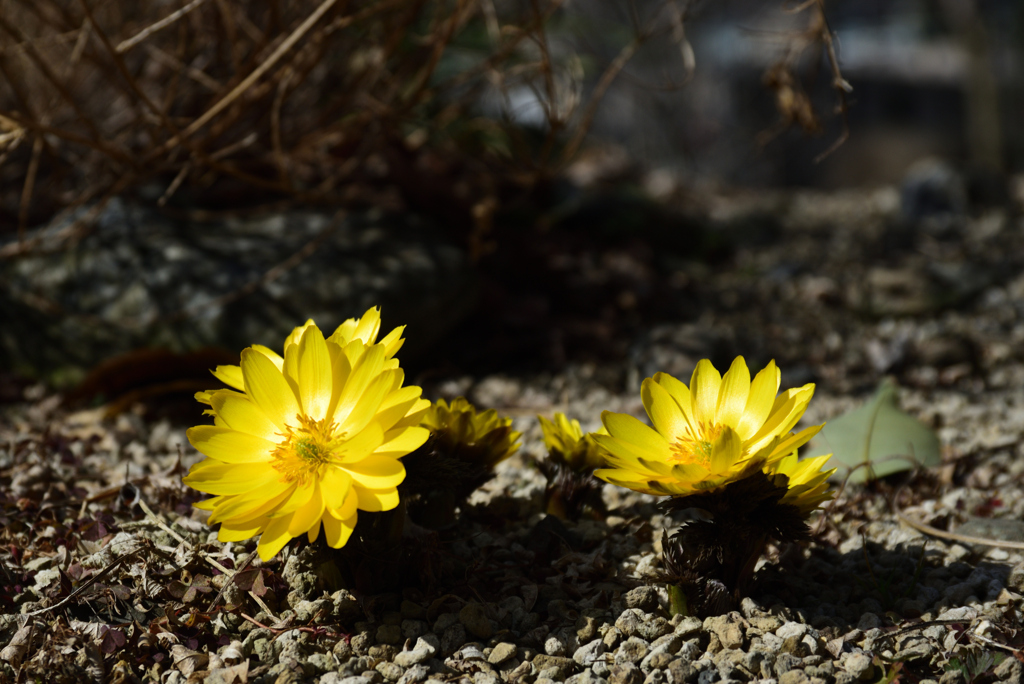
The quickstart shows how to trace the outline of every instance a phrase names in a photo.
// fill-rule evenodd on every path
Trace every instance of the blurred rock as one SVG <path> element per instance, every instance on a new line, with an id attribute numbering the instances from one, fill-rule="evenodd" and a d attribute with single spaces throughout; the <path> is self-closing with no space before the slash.
<path id="1" fill-rule="evenodd" d="M 114 199 L 84 236 L 73 242 L 57 240 L 67 223 L 52 224 L 40 230 L 38 247 L 24 257 L 0 263 L 0 316 L 6 322 L 0 340 L 0 364 L 53 378 L 66 368 L 87 368 L 108 357 L 142 347 L 161 347 L 180 352 L 211 346 L 237 351 L 256 342 L 278 350 L 291 329 L 312 317 L 325 332 L 374 305 L 381 305 L 385 331 L 402 323 L 409 325 L 407 355 L 430 344 L 457 323 L 474 306 L 474 274 L 463 251 L 415 216 L 385 216 L 371 212 L 337 220 L 327 212 L 297 210 L 255 218 L 227 218 L 206 222 L 171 217 L 153 209 Z"/>

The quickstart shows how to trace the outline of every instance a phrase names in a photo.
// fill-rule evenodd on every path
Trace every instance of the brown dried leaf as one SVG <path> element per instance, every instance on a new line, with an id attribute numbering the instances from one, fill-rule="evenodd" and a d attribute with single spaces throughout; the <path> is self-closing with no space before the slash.
<path id="1" fill-rule="evenodd" d="M 174 667 L 187 677 L 197 670 L 201 670 L 205 668 L 209 660 L 208 654 L 194 651 L 181 644 L 174 644 L 170 650 Z"/>
<path id="2" fill-rule="evenodd" d="M 0 659 L 9 663 L 15 668 L 19 667 L 31 645 L 33 631 L 32 624 L 28 623 L 21 627 L 16 633 L 8 645 L 0 651 Z"/>

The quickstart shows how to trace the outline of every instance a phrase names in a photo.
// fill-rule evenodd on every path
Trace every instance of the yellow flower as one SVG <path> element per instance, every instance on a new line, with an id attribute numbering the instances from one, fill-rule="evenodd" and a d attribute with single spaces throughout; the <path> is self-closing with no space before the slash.
<path id="1" fill-rule="evenodd" d="M 196 506 L 211 511 L 210 524 L 220 523 L 219 540 L 240 541 L 262 533 L 258 548 L 261 559 L 269 560 L 292 538 L 304 533 L 314 542 L 322 525 L 328 545 L 338 549 L 347 542 L 357 522 L 357 510 L 380 511 L 395 509 L 400 499 L 396 488 L 406 476 L 400 459 L 422 445 L 430 434 L 418 424 L 429 405 L 418 386 L 402 387 L 404 375 L 393 355 L 401 344 L 401 327 L 375 345 L 380 313 L 373 309 L 354 325 L 347 321 L 327 340 L 312 320 L 296 329 L 286 340 L 283 357 L 261 346 L 244 349 L 240 366 L 219 368 L 216 374 L 238 390 L 213 390 L 196 396 L 210 405 L 215 424 L 190 428 L 188 441 L 207 458 L 193 466 L 183 482 L 196 489 L 216 496 Z"/>
<path id="2" fill-rule="evenodd" d="M 381 327 L 380 311 L 378 307 L 371 307 L 360 319 L 351 318 L 339 325 L 328 340 L 342 347 L 354 340 L 359 340 L 366 346 L 375 344 Z M 312 319 L 308 319 L 304 325 L 295 328 L 285 341 L 283 357 L 264 345 L 254 345 L 250 348 L 262 354 L 272 361 L 279 370 L 283 370 L 289 347 L 298 343 L 306 329 L 315 325 Z M 398 369 L 399 361 L 393 357 L 405 342 L 402 336 L 405 326 L 401 326 L 394 329 L 379 342 L 385 349 L 385 360 L 384 369 Z M 241 367 L 236 365 L 220 365 L 213 371 L 213 375 L 229 386 L 241 391 L 245 390 L 244 378 Z M 196 393 L 196 399 L 203 403 L 209 404 L 212 390 Z"/>
<path id="3" fill-rule="evenodd" d="M 522 434 L 511 430 L 512 418 L 500 418 L 494 408 L 478 413 L 476 408 L 463 397 L 458 397 L 449 404 L 443 399 L 437 400 L 427 411 L 420 424 L 434 434 L 439 449 L 451 455 L 473 461 L 489 469 L 513 454 L 521 446 L 516 442 Z"/>
<path id="4" fill-rule="evenodd" d="M 790 474 L 802 481 L 804 494 L 796 497 L 803 503 L 817 499 L 824 491 L 810 465 L 789 460 L 797 448 L 809 441 L 822 426 L 810 427 L 796 434 L 790 432 L 802 415 L 813 394 L 813 383 L 777 395 L 781 377 L 774 360 L 752 380 L 744 359 L 738 356 L 723 378 L 708 360 L 698 362 L 689 387 L 663 372 L 643 381 L 642 401 L 653 424 L 653 429 L 629 415 L 606 412 L 601 417 L 610 435 L 594 437 L 609 453 L 607 468 L 595 471 L 596 476 L 614 484 L 654 495 L 682 496 L 715 489 L 760 470 Z"/>
<path id="5" fill-rule="evenodd" d="M 594 434 L 607 435 L 608 433 L 603 426 L 595 433 L 584 434 L 578 420 L 569 420 L 564 413 L 556 412 L 553 421 L 542 416 L 538 416 L 544 438 L 544 442 L 552 458 L 576 471 L 591 470 L 602 467 L 605 463 L 605 449 L 596 443 Z"/>
<path id="6" fill-rule="evenodd" d="M 777 474 L 786 475 L 788 479 L 788 490 L 779 503 L 796 506 L 805 518 L 822 503 L 832 498 L 833 493 L 829 491 L 828 479 L 836 469 L 825 471 L 820 470 L 830 458 L 830 454 L 807 459 L 800 461 L 795 450 L 791 453 L 766 467 L 765 472 L 771 476 Z"/>

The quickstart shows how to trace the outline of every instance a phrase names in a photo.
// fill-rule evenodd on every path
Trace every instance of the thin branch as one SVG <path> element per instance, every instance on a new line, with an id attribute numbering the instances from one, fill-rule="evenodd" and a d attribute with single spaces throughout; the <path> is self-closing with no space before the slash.
<path id="1" fill-rule="evenodd" d="M 20 243 L 24 241 L 33 191 L 39 167 L 39 163 L 43 147 L 42 135 L 35 134 L 33 144 L 32 151 L 21 195 L 19 206 L 18 239 Z"/>
<path id="2" fill-rule="evenodd" d="M 192 2 L 167 16 L 167 17 L 152 24 L 130 38 L 119 43 L 116 47 L 115 51 L 119 54 L 123 54 L 139 43 L 143 41 L 151 35 L 173 24 L 208 0 L 193 0 Z"/>
<path id="3" fill-rule="evenodd" d="M 317 9 L 282 42 L 269 58 L 262 63 L 230 92 L 180 133 L 166 142 L 149 155 L 150 158 L 167 151 L 178 145 L 208 123 L 252 86 L 290 50 L 339 0 L 324 0 Z"/>
<path id="4" fill-rule="evenodd" d="M 139 547 L 120 556 L 106 566 L 98 573 L 94 575 L 59 602 L 51 606 L 27 613 L 30 618 L 39 615 L 62 608 L 82 593 L 93 584 L 127 561 L 131 558 L 137 556 L 144 548 L 148 548 L 149 544 L 148 540 L 144 540 Z"/>

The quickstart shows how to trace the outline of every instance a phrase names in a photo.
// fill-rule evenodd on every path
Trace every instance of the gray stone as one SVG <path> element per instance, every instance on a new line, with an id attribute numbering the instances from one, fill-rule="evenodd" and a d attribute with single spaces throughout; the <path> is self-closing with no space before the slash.
<path id="1" fill-rule="evenodd" d="M 728 649 L 741 648 L 745 639 L 745 634 L 740 622 L 741 618 L 736 612 L 721 616 L 708 617 L 704 621 L 703 626 L 705 630 L 713 633 L 717 636 L 723 647 Z"/>
<path id="2" fill-rule="evenodd" d="M 598 634 L 601 623 L 596 617 L 585 615 L 579 618 L 575 623 L 577 640 L 581 643 L 585 643 L 590 641 L 595 638 Z"/>
<path id="3" fill-rule="evenodd" d="M 656 609 L 659 605 L 658 592 L 654 587 L 646 586 L 641 586 L 626 592 L 623 596 L 627 607 L 641 610 L 645 612 L 650 612 Z"/>
<path id="4" fill-rule="evenodd" d="M 492 672 L 484 671 L 473 673 L 472 679 L 474 684 L 500 684 L 500 681 L 497 675 Z"/>
<path id="5" fill-rule="evenodd" d="M 809 628 L 808 625 L 791 621 L 785 623 L 775 630 L 775 634 L 784 640 L 794 636 L 802 638 L 807 633 Z"/>
<path id="6" fill-rule="evenodd" d="M 421 636 L 427 632 L 427 625 L 423 620 L 404 619 L 401 623 L 402 634 L 405 639 L 415 639 Z"/>
<path id="7" fill-rule="evenodd" d="M 556 636 L 551 636 L 544 642 L 544 650 L 547 655 L 556 656 L 562 656 L 566 655 L 566 646 L 564 642 Z"/>
<path id="8" fill-rule="evenodd" d="M 687 640 L 700 635 L 703 628 L 703 622 L 698 618 L 691 616 L 686 616 L 675 626 L 674 633 L 682 639 Z"/>
<path id="9" fill-rule="evenodd" d="M 395 663 L 385 661 L 377 664 L 375 670 L 380 673 L 384 680 L 391 682 L 398 682 L 405 673 L 404 668 Z"/>
<path id="10" fill-rule="evenodd" d="M 487 640 L 492 636 L 493 630 L 484 608 L 480 603 L 468 603 L 459 611 L 459 620 L 469 633 L 481 639 Z"/>
<path id="11" fill-rule="evenodd" d="M 493 665 L 499 665 L 515 657 L 519 651 L 515 644 L 507 642 L 501 642 L 494 647 L 491 653 L 488 657 L 488 662 Z"/>
<path id="12" fill-rule="evenodd" d="M 620 645 L 616 653 L 615 658 L 616 663 L 638 663 L 649 653 L 649 644 L 644 640 L 637 637 L 630 637 Z"/>
<path id="13" fill-rule="evenodd" d="M 351 676 L 340 679 L 339 684 L 373 684 L 371 679 L 367 677 L 361 676 Z"/>
<path id="14" fill-rule="evenodd" d="M 532 662 L 535 668 L 540 672 L 550 669 L 556 670 L 558 674 L 557 680 L 562 680 L 575 668 L 575 663 L 571 658 L 539 654 L 534 657 Z"/>
<path id="15" fill-rule="evenodd" d="M 874 668 L 872 659 L 867 653 L 851 653 L 843 660 L 842 664 L 845 671 L 861 681 L 870 678 Z"/>
<path id="16" fill-rule="evenodd" d="M 667 670 L 671 684 L 693 684 L 697 679 L 699 674 L 697 670 L 691 663 L 686 660 L 677 658 L 669 663 Z"/>
<path id="17" fill-rule="evenodd" d="M 459 649 L 462 645 L 466 643 L 466 630 L 460 622 L 449 626 L 440 637 L 440 650 L 445 654 L 450 654 Z"/>
<path id="18" fill-rule="evenodd" d="M 1020 684 L 1024 678 L 1024 668 L 1016 658 L 1012 657 L 1006 657 L 993 671 L 993 675 L 1001 681 L 1010 684 Z"/>
<path id="19" fill-rule="evenodd" d="M 626 663 L 616 664 L 611 667 L 608 680 L 609 684 L 642 684 L 644 679 L 640 670 L 631 661 Z"/>
<path id="20" fill-rule="evenodd" d="M 969 606 L 962 606 L 960 607 L 952 608 L 941 613 L 937 618 L 937 620 L 962 620 L 969 621 L 974 619 L 978 614 L 977 610 Z"/>
<path id="21" fill-rule="evenodd" d="M 425 665 L 416 665 L 409 668 L 406 671 L 398 681 L 398 684 L 418 684 L 426 680 L 431 669 Z"/>
<path id="22" fill-rule="evenodd" d="M 649 672 L 644 680 L 644 684 L 667 684 L 667 674 L 662 670 L 655 669 Z"/>
<path id="23" fill-rule="evenodd" d="M 778 679 L 778 684 L 809 684 L 809 677 L 804 671 L 797 669 L 793 669 L 781 675 Z"/>
<path id="24" fill-rule="evenodd" d="M 624 635 L 629 637 L 638 635 L 641 626 L 646 616 L 640 609 L 625 609 L 616 621 L 614 626 Z"/>
<path id="25" fill-rule="evenodd" d="M 440 635 L 451 626 L 459 622 L 459 615 L 456 613 L 442 613 L 437 618 L 432 628 L 432 630 L 435 634 Z"/>
<path id="26" fill-rule="evenodd" d="M 439 649 L 439 642 L 436 635 L 430 634 L 423 637 L 418 638 L 412 649 L 397 654 L 394 658 L 394 662 L 402 667 L 409 667 L 420 664 L 433 657 Z"/>
<path id="27" fill-rule="evenodd" d="M 589 670 L 587 670 L 578 675 L 574 675 L 566 679 L 566 684 L 608 684 L 607 680 Z"/>
<path id="28" fill-rule="evenodd" d="M 666 619 L 657 616 L 644 620 L 640 625 L 638 631 L 638 635 L 648 641 L 653 641 L 665 635 L 673 632 L 673 626 Z"/>
<path id="29" fill-rule="evenodd" d="M 791 670 L 799 668 L 802 664 L 801 659 L 786 653 L 779 653 L 776 656 L 773 666 L 774 673 L 779 677 Z"/>
<path id="30" fill-rule="evenodd" d="M 573 656 L 573 660 L 578 664 L 582 666 L 590 666 L 607 651 L 604 642 L 600 639 L 595 639 L 577 649 Z"/>
<path id="31" fill-rule="evenodd" d="M 747 618 L 752 628 L 759 630 L 762 633 L 773 633 L 784 624 L 778 617 L 770 615 L 756 615 Z"/>

